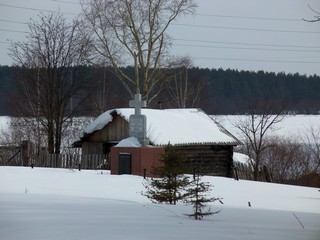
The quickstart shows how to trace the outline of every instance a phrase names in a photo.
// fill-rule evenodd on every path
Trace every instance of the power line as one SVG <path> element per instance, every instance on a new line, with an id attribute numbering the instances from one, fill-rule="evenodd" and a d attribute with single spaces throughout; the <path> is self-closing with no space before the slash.
<path id="1" fill-rule="evenodd" d="M 79 2 L 73 2 L 69 1 L 57 0 L 52 0 L 53 2 L 57 2 L 71 4 L 79 5 L 81 3 Z"/>
<path id="2" fill-rule="evenodd" d="M 238 30 L 253 31 L 272 32 L 291 33 L 310 33 L 315 34 L 313 33 L 319 34 L 320 32 L 314 31 L 310 31 L 292 30 L 286 30 L 268 29 L 250 28 L 232 27 L 224 27 L 218 26 L 204 25 L 186 24 L 171 23 L 173 24 L 171 25 L 190 27 L 209 28 L 221 29 L 232 30 Z"/>
<path id="3" fill-rule="evenodd" d="M 212 17 L 223 18 L 229 18 L 240 19 L 259 20 L 278 21 L 302 21 L 302 19 L 288 18 L 279 18 L 259 17 L 246 16 L 232 15 L 212 14 L 200 13 L 196 13 L 193 15 L 200 16 Z M 58 12 L 56 11 L 41 9 L 31 8 L 27 7 L 23 7 L 14 5 L 6 4 L 0 4 L 2 6 L 3 6 L 22 9 L 34 11 L 51 12 Z M 54 2 L 60 3 L 64 3 L 78 5 L 81 3 L 79 2 L 75 2 L 60 0 L 51 0 Z M 73 13 L 69 13 L 65 12 L 65 14 L 76 15 L 78 14 Z"/>
<path id="4" fill-rule="evenodd" d="M 296 49 L 282 49 L 276 48 L 278 49 L 264 48 L 257 48 L 235 47 L 213 46 L 194 44 L 181 44 L 173 43 L 173 45 L 183 47 L 191 47 L 208 48 L 229 49 L 250 50 L 254 50 L 271 51 L 292 52 L 320 52 L 320 50 L 316 50 Z M 179 39 L 173 39 L 176 40 L 189 42 L 210 43 L 226 44 L 230 45 L 233 44 L 233 45 L 258 46 L 265 46 L 269 47 L 271 46 L 276 47 L 280 47 L 305 48 L 311 48 L 320 49 L 320 47 L 312 46 L 292 45 L 285 45 L 265 44 L 244 43 L 232 42 L 225 42 L 213 41 L 199 40 Z M 29 32 L 14 30 L 0 29 L 0 31 L 12 32 L 23 33 L 27 33 Z"/>
<path id="5" fill-rule="evenodd" d="M 232 30 L 260 31 L 267 32 L 299 33 L 314 33 L 318 34 L 320 32 L 312 31 L 286 30 L 265 29 L 253 28 L 230 27 L 214 26 L 206 25 L 184 24 L 172 24 L 174 25 L 186 27 L 212 28 Z M 228 45 L 234 44 L 246 46 L 277 47 L 302 48 L 319 49 L 320 47 L 312 46 L 285 45 L 270 44 L 250 43 L 228 42 L 211 41 L 203 40 L 181 39 L 173 39 L 175 40 L 191 42 L 204 43 L 209 43 L 230 44 Z M 178 46 L 190 47 L 213 48 L 239 49 L 242 50 L 253 50 L 276 51 L 301 52 L 320 52 L 318 51 L 307 50 L 297 49 L 281 49 L 259 48 L 233 47 L 205 46 L 197 44 L 193 45 L 185 44 L 174 44 Z M 264 62 L 287 63 L 295 63 L 316 64 L 320 63 L 316 61 L 295 61 L 267 60 L 228 58 L 199 57 L 194 58 L 202 59 L 222 60 L 231 61 L 247 61 L 254 62 L 252 61 Z M 298 21 L 298 19 L 270 18 L 250 17 L 240 16 L 226 15 L 204 14 L 199 13 L 195 15 L 212 17 L 233 18 L 259 20 L 286 21 Z M 0 6 L 4 6 L 9 7 L 34 11 L 53 12 L 57 12 L 64 13 L 59 11 L 52 11 L 33 8 L 17 6 L 13 5 L 5 4 L 0 3 Z M 5 22 L 20 24 L 26 24 L 28 23 L 22 22 L 3 19 L 0 19 L 0 21 Z M 16 30 L 0 29 L 0 31 L 20 33 L 28 33 L 28 32 Z M 58 0 L 53 0 L 51 1 L 60 2 L 78 4 L 73 2 Z M 1 44 L 8 44 L 8 42 L 3 42 L 2 40 Z M 65 14 L 78 15 L 71 13 L 65 13 Z"/>
<path id="6" fill-rule="evenodd" d="M 232 30 L 258 31 L 269 32 L 295 33 L 304 33 L 319 34 L 320 32 L 314 31 L 292 30 L 267 29 L 255 28 L 230 27 L 206 25 L 186 24 L 178 23 L 172 23 L 172 25 L 182 26 L 187 27 L 210 28 Z M 195 15 L 206 16 L 222 17 L 229 18 L 238 18 L 251 19 L 272 20 L 284 21 L 287 20 L 293 21 L 297 21 L 297 19 L 274 18 L 250 17 L 242 16 L 224 15 L 206 14 L 202 14 L 200 13 Z M 41 9 L 27 7 L 15 6 L 17 5 L 4 4 L 0 3 L 0 6 L 2 6 L 14 8 L 27 10 L 41 12 L 58 12 L 70 15 L 77 15 L 79 14 L 64 12 Z M 78 3 L 72 2 L 59 0 L 55 0 L 55 2 L 62 2 L 76 4 Z M 8 20 L 3 20 L 6 21 L 10 21 Z"/>
<path id="7" fill-rule="evenodd" d="M 39 9 L 27 7 L 15 6 L 17 5 L 4 4 L 0 3 L 0 6 L 10 7 L 13 8 L 27 10 L 41 12 L 52 12 L 61 13 L 63 12 L 51 10 Z M 77 16 L 79 14 L 64 12 L 62 13 L 69 15 L 73 15 Z"/>
<path id="8" fill-rule="evenodd" d="M 294 49 L 277 49 L 265 48 L 261 48 L 237 47 L 232 47 L 214 46 L 197 45 L 185 44 L 174 44 L 175 46 L 190 47 L 208 48 L 228 49 L 241 50 L 250 50 L 267 51 L 275 51 L 280 52 L 278 51 L 285 52 L 313 52 L 317 53 L 320 52 L 320 50 L 312 50 Z"/>
<path id="9" fill-rule="evenodd" d="M 284 21 L 295 22 L 300 21 L 303 19 L 291 18 L 278 18 L 260 17 L 247 16 L 231 15 L 214 14 L 202 13 L 196 13 L 193 15 L 198 16 L 210 17 L 223 18 L 230 18 L 241 19 L 258 20 L 277 21 Z M 80 2 L 76 2 L 61 0 L 53 0 L 51 1 L 57 2 L 69 4 L 73 4 L 78 5 L 80 4 Z"/>
<path id="10" fill-rule="evenodd" d="M 0 31 L 10 32 L 21 33 L 27 33 L 29 32 L 16 30 L 0 29 Z"/>
<path id="11" fill-rule="evenodd" d="M 25 22 L 16 21 L 3 19 L 0 19 L 1 22 L 6 22 L 11 23 L 22 24 L 27 25 L 27 23 Z"/>
<path id="12" fill-rule="evenodd" d="M 173 40 L 183 41 L 190 42 L 210 43 L 221 44 L 231 45 L 235 45 L 254 46 L 258 46 L 277 47 L 283 47 L 300 48 L 320 48 L 320 46 L 314 46 L 296 45 L 292 45 L 274 44 L 254 43 L 235 42 L 219 41 L 204 40 L 196 39 L 189 39 L 173 38 Z"/>
<path id="13" fill-rule="evenodd" d="M 277 21 L 291 21 L 289 22 L 296 21 L 300 21 L 303 19 L 285 18 L 277 18 L 259 17 L 241 16 L 232 15 L 228 15 L 212 14 L 199 13 L 195 13 L 195 15 L 202 16 L 212 17 L 225 18 L 245 19 L 256 20 L 260 20 Z"/>
<path id="14" fill-rule="evenodd" d="M 278 21 L 288 21 L 292 22 L 293 21 L 298 22 L 296 21 L 300 21 L 303 19 L 289 18 L 278 18 L 260 17 L 245 16 L 233 15 L 226 15 L 216 14 L 198 13 L 193 14 L 196 16 L 212 17 L 223 18 L 229 18 L 242 19 L 259 20 Z M 79 5 L 81 3 L 79 2 L 74 2 L 62 0 L 53 0 L 51 1 L 57 2 L 71 4 Z"/>
<path id="15" fill-rule="evenodd" d="M 10 44 L 10 42 L 9 41 L 5 42 L 6 41 L 0 41 L 0 44 Z"/>
<path id="16" fill-rule="evenodd" d="M 191 39 L 187 39 L 173 38 L 173 40 L 183 41 L 190 42 L 209 43 L 221 44 L 232 45 L 237 45 L 252 46 L 277 47 L 281 47 L 300 48 L 312 48 L 310 49 L 316 48 L 314 49 L 320 48 L 320 46 L 313 46 L 295 45 L 291 45 L 273 44 L 253 43 L 234 42 L 218 41 L 201 40 Z"/>
<path id="17" fill-rule="evenodd" d="M 297 64 L 301 63 L 306 64 L 320 64 L 320 62 L 318 61 L 298 61 L 280 60 L 275 60 L 257 59 L 233 58 L 227 58 L 209 57 L 200 57 L 194 56 L 191 58 L 200 59 L 216 60 L 229 61 L 239 61 L 256 62 L 262 62 L 279 63 L 292 63 Z"/>

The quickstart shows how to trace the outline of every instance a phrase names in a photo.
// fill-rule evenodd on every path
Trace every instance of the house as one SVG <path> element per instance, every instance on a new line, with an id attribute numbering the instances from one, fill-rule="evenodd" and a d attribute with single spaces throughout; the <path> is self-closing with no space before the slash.
<path id="1" fill-rule="evenodd" d="M 150 109 L 142 108 L 141 113 L 146 116 L 147 122 L 147 137 L 149 141 L 149 145 L 145 147 L 146 151 L 152 151 L 147 148 L 153 146 L 153 151 L 157 152 L 152 154 L 155 158 L 161 153 L 169 143 L 186 156 L 186 162 L 193 170 L 198 171 L 204 174 L 232 177 L 233 163 L 233 148 L 242 143 L 230 133 L 209 116 L 199 109 Z M 74 143 L 74 146 L 82 147 L 82 154 L 105 154 L 110 161 L 112 149 L 123 140 L 129 138 L 129 116 L 135 113 L 133 108 L 119 108 L 110 110 L 102 114 L 86 127 L 80 141 Z"/>

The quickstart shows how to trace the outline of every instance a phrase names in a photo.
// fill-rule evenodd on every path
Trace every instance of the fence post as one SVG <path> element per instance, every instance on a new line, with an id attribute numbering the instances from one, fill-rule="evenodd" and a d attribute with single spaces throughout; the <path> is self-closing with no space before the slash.
<path id="1" fill-rule="evenodd" d="M 238 168 L 236 167 L 234 167 L 235 176 L 235 180 L 239 181 L 238 170 Z"/>
<path id="2" fill-rule="evenodd" d="M 263 167 L 263 169 L 265 176 L 265 180 L 268 182 L 272 182 L 272 180 L 269 169 L 265 164 Z"/>

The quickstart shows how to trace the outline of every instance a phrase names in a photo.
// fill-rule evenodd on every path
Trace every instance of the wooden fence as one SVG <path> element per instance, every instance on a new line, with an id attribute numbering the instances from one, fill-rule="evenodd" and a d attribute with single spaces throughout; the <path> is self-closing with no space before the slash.
<path id="1" fill-rule="evenodd" d="M 81 154 L 77 153 L 69 154 L 50 154 L 42 151 L 39 155 L 29 154 L 20 154 L 20 148 L 15 147 L 14 149 L 17 153 L 13 152 L 8 155 L 9 157 L 3 159 L 8 159 L 10 160 L 0 162 L 0 165 L 18 165 L 25 166 L 32 165 L 36 167 L 61 168 L 68 168 L 95 169 L 110 169 L 110 160 L 107 154 Z M 238 162 L 233 162 L 233 175 L 235 179 L 254 180 L 253 168 L 249 165 Z M 258 181 L 269 182 L 273 182 L 272 175 L 269 170 L 266 166 L 262 166 L 259 170 Z M 2 159 L 1 154 L 0 159 Z M 4 149 L 7 150 L 7 147 Z"/>
<path id="2" fill-rule="evenodd" d="M 254 180 L 254 173 L 253 168 L 249 165 L 238 162 L 234 162 L 234 178 L 238 180 L 238 179 L 249 180 Z M 271 182 L 273 181 L 272 174 L 271 176 L 269 169 L 265 166 L 263 166 L 259 168 L 258 179 L 258 181 L 267 182 Z"/>
<path id="3" fill-rule="evenodd" d="M 109 169 L 109 162 L 106 154 L 53 154 L 43 153 L 37 156 L 33 154 L 31 161 L 30 161 L 32 165 L 37 167 L 60 168 L 71 168 L 92 169 Z"/>

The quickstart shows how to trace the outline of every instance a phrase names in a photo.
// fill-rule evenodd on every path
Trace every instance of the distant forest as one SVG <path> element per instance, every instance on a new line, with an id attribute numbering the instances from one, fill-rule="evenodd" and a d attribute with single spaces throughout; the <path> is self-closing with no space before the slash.
<path id="1" fill-rule="evenodd" d="M 232 70 L 192 68 L 188 70 L 188 81 L 190 85 L 201 82 L 203 87 L 199 99 L 193 104 L 187 104 L 187 107 L 193 107 L 200 108 L 208 114 L 243 114 L 247 113 L 249 107 L 252 102 L 266 101 L 272 103 L 273 106 L 283 106 L 288 112 L 292 112 L 298 114 L 320 114 L 320 76 L 309 76 L 296 74 L 274 73 L 261 71 L 257 72 Z M 81 105 L 78 112 L 78 115 L 95 116 L 108 109 L 120 107 L 128 107 L 129 96 L 115 76 L 108 70 L 101 68 L 83 67 L 85 68 L 90 87 L 84 90 L 73 100 L 73 105 L 80 98 L 86 96 L 86 100 Z M 19 94 L 15 79 L 18 71 L 17 67 L 0 66 L 0 115 L 15 115 L 13 99 L 19 99 Z M 164 89 L 161 95 L 148 106 L 151 108 L 173 108 L 177 107 L 169 96 L 168 89 Z M 129 66 L 126 71 L 134 71 Z M 20 99 L 20 105 L 24 100 Z M 190 99 L 194 98 L 191 94 Z"/>

